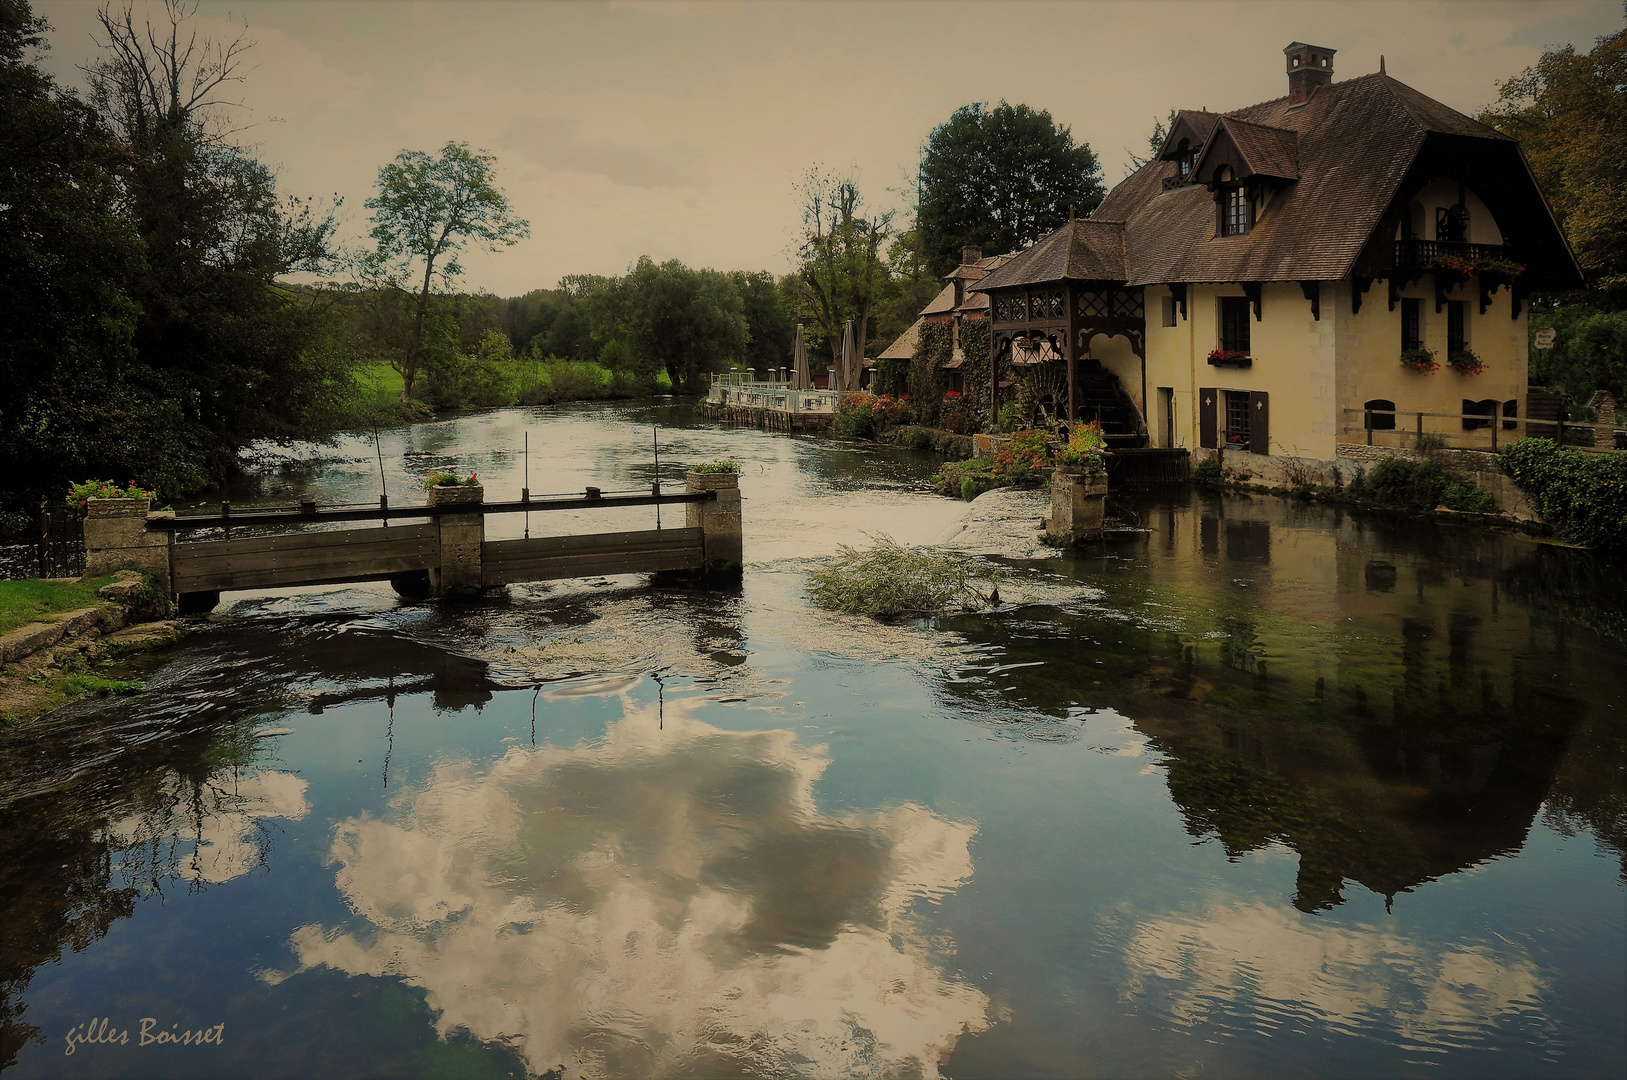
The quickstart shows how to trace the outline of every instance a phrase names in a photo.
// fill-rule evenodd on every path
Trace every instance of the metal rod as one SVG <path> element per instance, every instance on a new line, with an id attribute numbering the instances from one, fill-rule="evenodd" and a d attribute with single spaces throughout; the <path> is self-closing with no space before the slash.
<path id="1" fill-rule="evenodd" d="M 375 447 L 381 478 L 381 487 L 380 506 L 381 510 L 386 510 L 388 506 L 387 495 L 387 486 L 382 459 L 381 445 L 376 422 L 374 426 L 375 442 Z M 384 526 L 388 527 L 388 514 L 382 518 Z"/>
<path id="2" fill-rule="evenodd" d="M 660 487 L 659 460 L 658 425 L 652 425 L 652 442 L 654 449 L 654 466 L 655 472 L 652 490 L 652 495 L 658 498 L 661 494 Z M 656 505 L 656 518 L 657 530 L 661 530 L 661 515 L 659 501 Z"/>
<path id="3" fill-rule="evenodd" d="M 523 455 L 524 483 L 522 490 L 522 503 L 530 504 L 529 481 L 529 433 L 528 429 L 524 432 Z M 524 538 L 529 539 L 529 511 L 527 509 L 524 520 Z"/>

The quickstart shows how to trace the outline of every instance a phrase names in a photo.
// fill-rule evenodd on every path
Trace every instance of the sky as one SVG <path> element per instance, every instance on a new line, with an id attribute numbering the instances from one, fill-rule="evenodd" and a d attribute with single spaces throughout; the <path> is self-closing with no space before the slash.
<path id="1" fill-rule="evenodd" d="M 1581 51 L 1624 25 L 1621 0 L 1444 0 L 1230 3 L 1219 0 L 927 3 L 504 2 L 415 3 L 350 0 L 205 3 L 193 20 L 204 36 L 253 40 L 233 120 L 288 194 L 342 198 L 343 237 L 363 244 L 377 171 L 404 148 L 431 151 L 457 140 L 496 155 L 499 181 L 531 237 L 497 253 L 467 254 L 463 288 L 506 296 L 554 286 L 565 273 L 620 274 L 641 255 L 721 269 L 790 270 L 800 218 L 796 185 L 812 166 L 856 175 L 869 206 L 907 210 L 921 146 L 932 129 L 962 104 L 1004 100 L 1046 110 L 1098 153 L 1109 187 L 1124 177 L 1131 152 L 1144 154 L 1154 121 L 1173 108 L 1235 109 L 1286 94 L 1284 46 L 1294 39 L 1335 48 L 1335 80 L 1376 72 L 1382 53 L 1390 75 L 1470 115 L 1497 97 L 1497 83 L 1537 61 L 1545 47 L 1572 43 Z M 96 51 L 96 4 L 35 1 L 54 28 L 46 66 L 69 86 Z M 137 1 L 136 14 L 163 23 L 162 9 Z"/>

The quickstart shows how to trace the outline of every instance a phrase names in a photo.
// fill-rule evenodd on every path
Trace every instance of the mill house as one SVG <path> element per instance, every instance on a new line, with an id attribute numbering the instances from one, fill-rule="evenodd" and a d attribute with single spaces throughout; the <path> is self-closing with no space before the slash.
<path id="1" fill-rule="evenodd" d="M 1180 111 L 1158 156 L 1115 187 L 1089 218 L 1073 220 L 1014 257 L 992 260 L 972 252 L 922 318 L 991 317 L 995 409 L 1029 378 L 1059 417 L 1088 419 L 1100 412 L 1117 444 L 1233 452 L 1332 463 L 1347 445 L 1395 445 L 1417 429 L 1476 444 L 1519 435 L 1525 417 L 1528 353 L 1526 297 L 1534 291 L 1580 288 L 1582 275 L 1514 140 L 1379 72 L 1335 83 L 1332 49 L 1295 42 L 1286 47 L 1288 94 L 1232 112 Z"/>

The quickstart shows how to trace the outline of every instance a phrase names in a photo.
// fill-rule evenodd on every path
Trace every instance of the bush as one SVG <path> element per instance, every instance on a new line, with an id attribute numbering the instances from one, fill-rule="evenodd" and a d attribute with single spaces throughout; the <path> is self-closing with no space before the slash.
<path id="1" fill-rule="evenodd" d="M 939 414 L 939 425 L 952 433 L 964 435 L 971 431 L 973 423 L 972 414 L 959 395 L 945 395 Z"/>
<path id="2" fill-rule="evenodd" d="M 978 610 L 990 601 L 976 585 L 979 580 L 995 581 L 999 572 L 983 559 L 955 551 L 931 548 L 911 549 L 881 535 L 869 551 L 861 552 L 842 544 L 833 558 L 812 572 L 811 596 L 819 606 L 832 610 L 875 617 L 936 614 L 953 609 Z"/>
<path id="3" fill-rule="evenodd" d="M 1367 500 L 1379 505 L 1402 509 L 1430 511 L 1441 502 L 1449 482 L 1439 466 L 1431 460 L 1411 461 L 1390 457 L 1378 463 L 1366 477 L 1362 494 Z"/>
<path id="4" fill-rule="evenodd" d="M 1100 465 L 1106 445 L 1105 436 L 1098 420 L 1089 422 L 1076 422 L 1068 443 L 1058 456 L 1058 460 L 1073 465 Z"/>
<path id="5" fill-rule="evenodd" d="M 1442 496 L 1442 501 L 1449 509 L 1477 513 L 1495 513 L 1499 510 L 1491 490 L 1476 484 L 1465 484 L 1454 481 L 1449 483 Z"/>
<path id="6" fill-rule="evenodd" d="M 425 482 L 425 487 L 430 488 L 442 486 L 478 486 L 480 482 L 476 473 L 471 473 L 467 479 L 461 478 L 453 471 L 431 469 L 426 473 Z"/>
<path id="7" fill-rule="evenodd" d="M 1400 355 L 1400 363 L 1410 370 L 1420 374 L 1430 374 L 1438 370 L 1440 366 L 1434 357 L 1434 352 L 1426 348 L 1419 347 L 1405 350 Z"/>
<path id="8" fill-rule="evenodd" d="M 903 429 L 900 435 L 900 444 L 912 449 L 931 449 L 934 445 L 932 437 L 925 429 L 919 426 L 912 425 Z"/>
<path id="9" fill-rule="evenodd" d="M 999 410 L 998 425 L 999 431 L 1004 434 L 1011 434 L 1018 430 L 1022 422 L 1022 409 L 1017 401 L 1009 401 Z"/>
<path id="10" fill-rule="evenodd" d="M 949 462 L 942 465 L 934 481 L 934 492 L 949 497 L 960 497 L 970 500 L 983 492 L 998 485 L 993 473 L 993 458 L 982 457 L 958 462 Z"/>
<path id="11" fill-rule="evenodd" d="M 1017 433 L 996 452 L 993 461 L 993 473 L 1003 484 L 1020 485 L 1039 482 L 1041 470 L 1048 468 L 1051 464 L 1052 458 L 1048 435 L 1043 431 L 1031 429 Z"/>
<path id="12" fill-rule="evenodd" d="M 1502 467 L 1528 497 L 1542 518 L 1556 526 L 1561 536 L 1572 542 L 1607 549 L 1627 549 L 1627 452 L 1595 453 L 1563 449 L 1549 439 L 1525 438 L 1510 444 L 1498 456 Z"/>
<path id="13" fill-rule="evenodd" d="M 837 434 L 852 438 L 871 438 L 876 432 L 876 418 L 874 410 L 875 397 L 867 393 L 860 392 L 843 395 L 838 401 L 833 420 L 833 429 Z"/>
<path id="14" fill-rule="evenodd" d="M 717 459 L 692 466 L 689 471 L 706 474 L 732 473 L 737 474 L 742 470 L 737 460 L 731 459 Z"/>
<path id="15" fill-rule="evenodd" d="M 1191 478 L 1194 485 L 1202 487 L 1218 487 L 1222 481 L 1222 469 L 1218 459 L 1211 457 L 1202 460 L 1193 469 Z"/>

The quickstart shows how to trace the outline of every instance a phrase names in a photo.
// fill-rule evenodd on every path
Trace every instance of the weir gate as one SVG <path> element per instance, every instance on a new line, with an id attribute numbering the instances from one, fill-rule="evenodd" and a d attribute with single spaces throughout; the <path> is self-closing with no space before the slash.
<path id="1" fill-rule="evenodd" d="M 126 567 L 147 571 L 178 600 L 184 613 L 213 609 L 222 592 L 384 580 L 409 597 L 478 595 L 482 590 L 520 582 L 633 573 L 684 572 L 697 575 L 739 573 L 743 557 L 738 483 L 733 473 L 691 473 L 684 493 L 662 494 L 658 483 L 646 492 L 604 492 L 592 487 L 581 493 L 486 504 L 480 486 L 433 487 L 424 506 L 319 507 L 308 501 L 296 509 L 258 509 L 185 516 L 151 511 L 147 499 L 90 499 L 85 526 L 88 576 Z M 684 506 L 684 524 L 676 527 L 486 541 L 485 520 L 488 514 L 588 511 L 663 505 Z M 182 535 L 202 531 L 220 534 L 220 539 L 184 540 Z M 352 522 L 378 522 L 373 525 L 333 528 Z"/>

